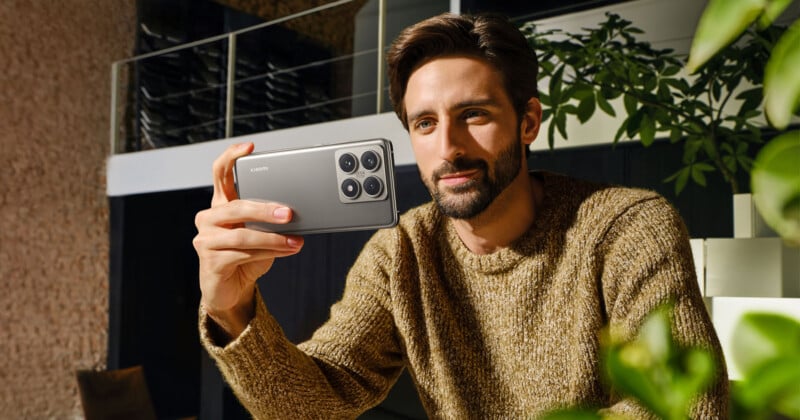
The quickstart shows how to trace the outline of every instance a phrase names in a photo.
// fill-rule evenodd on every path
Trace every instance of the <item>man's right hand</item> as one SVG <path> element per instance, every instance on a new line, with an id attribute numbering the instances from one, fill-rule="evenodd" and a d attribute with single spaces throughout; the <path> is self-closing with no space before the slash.
<path id="1" fill-rule="evenodd" d="M 292 216 L 291 209 L 278 204 L 238 200 L 234 181 L 233 168 L 236 159 L 251 153 L 254 147 L 252 142 L 230 146 L 213 163 L 213 196 L 210 208 L 199 212 L 196 216 L 195 222 L 198 232 L 193 241 L 199 260 L 199 273 L 201 293 L 201 304 L 207 313 L 220 328 L 228 340 L 236 338 L 246 327 L 254 315 L 254 295 L 257 279 L 269 270 L 276 258 L 298 253 L 304 243 L 302 237 L 262 232 L 245 228 L 243 222 L 254 221 L 273 223 L 288 223 Z"/>

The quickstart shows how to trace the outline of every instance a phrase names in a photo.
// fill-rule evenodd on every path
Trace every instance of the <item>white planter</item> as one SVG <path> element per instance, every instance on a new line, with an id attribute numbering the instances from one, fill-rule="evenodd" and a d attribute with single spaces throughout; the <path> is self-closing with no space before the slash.
<path id="1" fill-rule="evenodd" d="M 706 296 L 761 297 L 800 297 L 800 249 L 787 247 L 780 238 L 710 238 L 706 240 L 706 257 L 705 290 Z"/>
<path id="2" fill-rule="evenodd" d="M 734 231 L 734 238 L 778 237 L 777 233 L 768 226 L 757 210 L 752 199 L 752 194 L 733 194 L 733 201 Z"/>
<path id="3" fill-rule="evenodd" d="M 787 247 L 765 222 L 754 206 L 751 194 L 737 194 L 733 196 L 734 219 L 734 238 L 710 238 L 705 240 L 705 296 L 756 297 L 800 297 L 800 249 Z"/>

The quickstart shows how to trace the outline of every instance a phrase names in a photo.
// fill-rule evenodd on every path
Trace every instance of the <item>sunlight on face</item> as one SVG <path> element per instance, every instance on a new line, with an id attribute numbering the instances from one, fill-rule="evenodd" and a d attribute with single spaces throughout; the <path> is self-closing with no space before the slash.
<path id="1" fill-rule="evenodd" d="M 404 99 L 407 111 L 410 136 L 423 181 L 441 210 L 447 216 L 459 219 L 470 219 L 482 213 L 508 186 L 520 173 L 522 165 L 522 144 L 518 119 L 498 73 L 488 64 L 476 58 L 462 57 L 448 57 L 433 60 L 419 67 L 410 77 Z"/>

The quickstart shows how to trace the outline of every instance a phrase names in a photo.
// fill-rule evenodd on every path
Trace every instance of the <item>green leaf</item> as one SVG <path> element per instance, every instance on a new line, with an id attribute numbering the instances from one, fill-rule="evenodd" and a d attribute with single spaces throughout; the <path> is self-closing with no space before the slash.
<path id="1" fill-rule="evenodd" d="M 603 97 L 608 100 L 612 100 L 615 99 L 621 95 L 622 93 L 619 89 L 613 88 L 606 85 L 605 85 L 601 87 L 600 92 L 601 92 Z"/>
<path id="2" fill-rule="evenodd" d="M 552 110 L 551 108 L 547 108 L 542 111 L 542 115 L 541 120 L 542 123 L 548 120 L 552 115 Z"/>
<path id="3" fill-rule="evenodd" d="M 733 360 L 746 376 L 753 374 L 772 359 L 784 357 L 800 357 L 800 322 L 786 316 L 769 313 L 746 313 L 733 332 Z"/>
<path id="4" fill-rule="evenodd" d="M 625 342 L 604 346 L 603 360 L 609 380 L 614 388 L 624 395 L 632 396 L 653 413 L 663 419 L 686 419 L 691 402 L 709 385 L 714 375 L 714 361 L 710 353 L 704 349 L 680 347 L 674 339 L 670 322 L 671 304 L 658 308 L 645 318 L 635 339 Z"/>
<path id="5" fill-rule="evenodd" d="M 755 204 L 766 222 L 787 241 L 800 245 L 800 209 L 797 204 L 800 200 L 800 144 L 800 130 L 785 133 L 773 139 L 763 147 L 756 157 L 753 166 L 751 177 L 751 187 Z"/>
<path id="6" fill-rule="evenodd" d="M 589 97 L 593 97 L 594 93 L 594 89 L 591 86 L 584 83 L 575 83 L 574 88 L 574 92 L 571 96 L 581 101 Z"/>
<path id="7" fill-rule="evenodd" d="M 578 113 L 578 109 L 575 105 L 569 104 L 567 104 L 560 107 L 558 113 L 570 114 L 574 114 L 573 115 Z"/>
<path id="8" fill-rule="evenodd" d="M 676 74 L 680 71 L 680 67 L 675 65 L 671 65 L 667 67 L 661 72 L 661 76 L 666 77 L 672 76 Z"/>
<path id="9" fill-rule="evenodd" d="M 626 132 L 629 138 L 633 138 L 640 130 L 643 118 L 645 114 L 644 109 L 639 109 L 641 110 L 635 112 L 634 114 L 629 117 L 627 125 Z"/>
<path id="10" fill-rule="evenodd" d="M 721 91 L 722 85 L 717 78 L 711 84 L 712 95 L 713 95 L 714 100 L 719 101 L 721 95 Z"/>
<path id="11" fill-rule="evenodd" d="M 552 103 L 549 95 L 541 92 L 540 91 L 539 96 L 540 103 L 544 106 L 548 107 L 552 106 Z"/>
<path id="12" fill-rule="evenodd" d="M 759 27 L 764 28 L 768 27 L 786 8 L 794 0 L 768 0 L 765 8 L 763 13 L 760 17 L 759 22 Z"/>
<path id="13" fill-rule="evenodd" d="M 646 374 L 648 364 L 653 362 L 649 361 L 650 355 L 647 348 L 637 342 L 618 349 L 614 349 L 608 353 L 605 363 L 608 376 L 611 382 L 622 392 L 627 395 L 633 395 L 654 413 L 662 418 L 668 418 L 669 407 L 662 394 L 649 379 Z"/>
<path id="14" fill-rule="evenodd" d="M 753 411 L 765 411 L 774 409 L 784 413 L 791 418 L 800 412 L 800 360 L 800 356 L 790 355 L 771 358 L 747 376 L 734 388 L 733 396 L 739 405 L 746 407 Z"/>
<path id="15" fill-rule="evenodd" d="M 736 99 L 744 101 L 743 102 L 737 115 L 744 116 L 749 112 L 754 110 L 758 108 L 761 103 L 763 99 L 762 87 L 758 87 L 744 91 L 737 95 Z"/>
<path id="16" fill-rule="evenodd" d="M 682 139 L 682 131 L 677 127 L 673 127 L 670 131 L 670 143 L 676 143 Z"/>
<path id="17" fill-rule="evenodd" d="M 630 121 L 630 116 L 623 121 L 623 122 L 618 129 L 615 135 L 613 140 L 613 144 L 616 144 L 622 137 L 626 130 L 629 119 Z"/>
<path id="18" fill-rule="evenodd" d="M 555 138 L 555 125 L 556 125 L 554 121 L 555 118 L 553 118 L 548 126 L 547 136 L 549 148 L 552 149 L 554 148 Z"/>
<path id="19" fill-rule="evenodd" d="M 589 120 L 595 111 L 595 99 L 593 95 L 583 98 L 579 104 L 577 110 L 577 116 L 581 124 L 582 124 Z"/>
<path id="20" fill-rule="evenodd" d="M 624 105 L 626 110 L 629 115 L 633 115 L 637 110 L 638 100 L 634 97 L 633 96 L 626 93 L 623 98 Z"/>
<path id="21" fill-rule="evenodd" d="M 771 124 L 780 129 L 784 128 L 789 124 L 792 114 L 800 105 L 800 77 L 798 73 L 800 66 L 800 18 L 780 37 L 773 50 L 765 69 L 764 82 L 765 110 Z"/>
<path id="22" fill-rule="evenodd" d="M 766 5 L 766 0 L 710 0 L 701 17 L 694 36 L 687 65 L 689 72 L 694 73 L 723 47 L 735 39 L 759 16 Z"/>
<path id="23" fill-rule="evenodd" d="M 657 95 L 660 102 L 665 102 L 674 103 L 672 93 L 669 87 L 669 84 L 662 80 L 659 82 Z"/>
<path id="24" fill-rule="evenodd" d="M 606 99 L 603 94 L 597 92 L 596 96 L 597 106 L 607 114 L 613 117 L 617 116 L 614 109 L 610 103 Z"/>
<path id="25" fill-rule="evenodd" d="M 705 165 L 701 163 L 699 164 L 692 165 L 691 173 L 691 177 L 694 182 L 701 186 L 705 187 L 707 184 L 704 172 L 709 170 L 708 169 L 704 170 L 700 165 Z M 711 167 L 710 171 L 713 171 L 713 167 Z M 710 166 L 709 164 L 705 166 Z"/>
<path id="26" fill-rule="evenodd" d="M 737 169 L 737 158 L 733 155 L 727 155 L 722 157 L 722 161 L 724 166 L 732 173 L 735 173 Z"/>
<path id="27" fill-rule="evenodd" d="M 642 112 L 640 131 L 639 131 L 641 143 L 645 146 L 650 146 L 654 142 L 656 129 L 655 124 L 652 118 L 646 112 Z"/>
<path id="28" fill-rule="evenodd" d="M 678 195 L 680 194 L 687 184 L 691 173 L 691 166 L 686 166 L 673 174 L 664 180 L 664 182 L 668 182 L 675 181 L 675 194 Z"/>
<path id="29" fill-rule="evenodd" d="M 551 98 L 551 102 L 553 105 L 557 105 L 569 99 L 569 98 L 562 99 L 562 92 L 561 92 L 564 67 L 562 64 L 554 73 L 550 80 L 548 93 Z"/>
<path id="30" fill-rule="evenodd" d="M 668 359 L 673 351 L 673 344 L 671 338 L 669 319 L 669 313 L 663 308 L 659 308 L 647 317 L 640 328 L 638 339 L 646 345 L 652 357 L 658 360 L 664 361 Z"/>
<path id="31" fill-rule="evenodd" d="M 559 132 L 563 139 L 568 139 L 566 131 L 566 112 L 559 110 L 554 117 L 554 122 Z"/>
<path id="32" fill-rule="evenodd" d="M 543 73 L 548 74 L 552 74 L 555 68 L 555 64 L 549 61 L 540 61 L 540 66 L 543 71 Z"/>
<path id="33" fill-rule="evenodd" d="M 694 137 L 687 140 L 684 144 L 684 149 L 683 162 L 687 164 L 691 164 L 695 162 L 699 151 L 703 146 L 703 140 L 700 138 Z"/>
<path id="34" fill-rule="evenodd" d="M 657 88 L 658 84 L 658 75 L 654 74 L 645 74 L 643 80 L 643 87 L 646 92 L 651 92 Z"/>

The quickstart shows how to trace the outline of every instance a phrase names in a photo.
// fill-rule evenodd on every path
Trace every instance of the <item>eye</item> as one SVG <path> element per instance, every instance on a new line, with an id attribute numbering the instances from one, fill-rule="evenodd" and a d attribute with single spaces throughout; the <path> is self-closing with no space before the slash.
<path id="1" fill-rule="evenodd" d="M 479 109 L 468 109 L 463 112 L 462 117 L 465 120 L 472 122 L 480 122 L 488 117 L 488 113 L 486 111 Z"/>
<path id="2" fill-rule="evenodd" d="M 428 119 L 422 119 L 417 121 L 416 121 L 414 125 L 415 130 L 418 131 L 425 133 L 432 131 L 434 127 L 434 123 L 432 120 Z"/>

